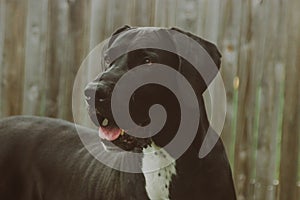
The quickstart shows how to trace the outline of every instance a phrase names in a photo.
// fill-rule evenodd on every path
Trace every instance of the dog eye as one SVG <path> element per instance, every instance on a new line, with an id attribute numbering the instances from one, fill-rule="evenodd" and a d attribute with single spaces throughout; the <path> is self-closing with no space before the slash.
<path id="1" fill-rule="evenodd" d="M 145 58 L 144 61 L 145 64 L 147 64 L 151 65 L 152 63 L 151 59 L 149 58 Z"/>

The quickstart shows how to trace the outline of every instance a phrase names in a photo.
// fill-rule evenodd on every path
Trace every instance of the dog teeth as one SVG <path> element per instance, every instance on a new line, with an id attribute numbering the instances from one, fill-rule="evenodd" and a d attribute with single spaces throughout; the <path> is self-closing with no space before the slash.
<path id="1" fill-rule="evenodd" d="M 108 120 L 107 118 L 103 118 L 105 119 L 103 120 L 101 125 L 104 127 L 106 127 L 107 126 L 109 121 Z"/>
<path id="2" fill-rule="evenodd" d="M 125 132 L 122 128 L 121 131 L 121 135 L 120 133 L 121 136 L 124 135 Z"/>

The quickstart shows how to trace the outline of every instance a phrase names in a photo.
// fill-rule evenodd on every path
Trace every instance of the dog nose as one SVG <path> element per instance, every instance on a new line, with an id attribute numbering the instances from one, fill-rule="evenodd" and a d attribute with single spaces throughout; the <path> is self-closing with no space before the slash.
<path id="1" fill-rule="evenodd" d="M 92 82 L 88 84 L 85 89 L 84 92 L 86 99 L 87 103 L 90 104 L 90 105 L 95 103 L 95 101 L 103 102 L 104 101 L 109 98 L 110 91 L 109 87 L 99 82 L 98 83 Z"/>

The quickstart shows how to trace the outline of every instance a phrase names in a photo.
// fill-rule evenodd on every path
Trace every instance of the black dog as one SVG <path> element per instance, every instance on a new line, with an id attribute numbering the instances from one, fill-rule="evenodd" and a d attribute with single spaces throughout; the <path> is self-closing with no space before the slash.
<path id="1" fill-rule="evenodd" d="M 78 137 L 74 125 L 63 121 L 45 118 L 27 117 L 21 117 L 9 118 L 0 122 L 0 140 L 2 144 L 0 148 L 0 191 L 1 199 L 98 199 L 108 200 L 129 199 L 181 199 L 236 200 L 230 167 L 222 142 L 219 140 L 210 153 L 205 157 L 201 159 L 197 156 L 209 125 L 205 110 L 202 94 L 207 88 L 204 80 L 201 76 L 186 59 L 174 53 L 165 50 L 149 48 L 137 49 L 111 59 L 111 51 L 119 47 L 124 47 L 144 43 L 160 43 L 163 38 L 172 47 L 176 48 L 176 43 L 170 34 L 170 30 L 159 28 L 132 28 L 126 25 L 116 31 L 108 42 L 104 56 L 106 61 L 105 71 L 97 76 L 95 80 L 88 85 L 85 91 L 91 119 L 99 128 L 98 134 L 92 130 L 77 126 L 77 131 L 81 132 L 92 141 L 98 141 L 100 135 L 105 148 L 100 151 L 116 151 L 114 159 L 123 158 L 117 149 L 142 154 L 139 158 L 141 173 L 131 173 L 119 171 L 106 166 L 97 160 L 86 150 Z M 149 138 L 135 137 L 117 125 L 112 113 L 111 104 L 112 92 L 119 79 L 128 71 L 144 64 L 155 67 L 154 63 L 164 64 L 180 72 L 191 84 L 196 93 L 201 114 L 197 133 L 192 143 L 179 159 L 172 159 L 173 152 L 163 150 L 151 157 L 143 156 L 148 150 L 157 150 L 166 145 L 174 138 L 180 123 L 180 103 L 169 89 L 157 84 L 148 84 L 141 87 L 133 93 L 129 103 L 130 114 L 134 122 L 141 127 L 146 126 L 151 122 L 148 112 L 152 105 L 159 104 L 165 108 L 167 115 L 166 123 L 157 134 Z M 173 28 L 171 30 L 179 32 L 198 42 L 208 53 L 218 67 L 220 67 L 220 55 L 216 47 L 212 44 L 189 33 Z M 148 174 L 142 169 L 152 164 L 158 167 L 171 159 L 172 163 Z M 122 98 L 118 101 L 122 105 Z M 198 52 L 194 52 L 196 57 Z"/>

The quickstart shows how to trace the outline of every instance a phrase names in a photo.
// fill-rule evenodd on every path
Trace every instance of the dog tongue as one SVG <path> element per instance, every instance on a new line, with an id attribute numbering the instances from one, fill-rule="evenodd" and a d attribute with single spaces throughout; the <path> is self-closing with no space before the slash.
<path id="1" fill-rule="evenodd" d="M 109 128 L 99 127 L 99 135 L 101 139 L 105 139 L 109 141 L 112 141 L 117 139 L 120 135 L 122 131 L 121 129 L 117 128 Z"/>

